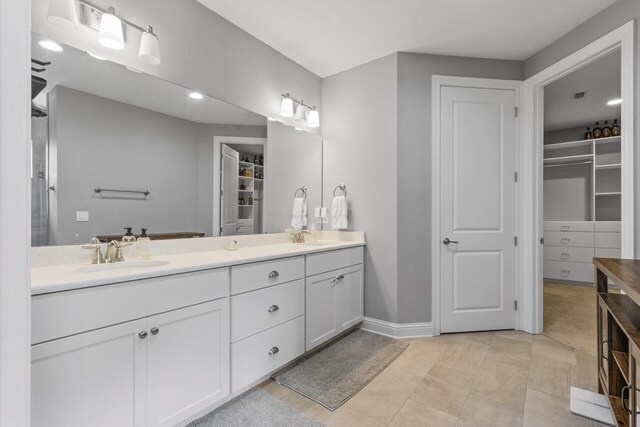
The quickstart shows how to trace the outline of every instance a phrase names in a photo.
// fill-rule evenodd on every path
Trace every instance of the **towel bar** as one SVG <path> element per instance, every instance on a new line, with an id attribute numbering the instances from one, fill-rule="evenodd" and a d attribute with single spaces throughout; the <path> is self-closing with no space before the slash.
<path id="1" fill-rule="evenodd" d="M 94 188 L 94 192 L 99 194 L 103 192 L 112 192 L 127 193 L 131 193 L 142 194 L 147 197 L 150 193 L 150 191 L 148 190 L 126 190 L 112 189 L 108 189 L 97 187 L 99 188 Z"/>
<path id="2" fill-rule="evenodd" d="M 344 197 L 348 196 L 347 195 L 347 193 L 346 184 L 342 183 L 340 184 L 334 188 L 333 193 L 334 198 L 336 195 L 336 190 L 340 189 L 344 193 Z"/>
<path id="3" fill-rule="evenodd" d="M 297 198 L 298 196 L 298 192 L 301 191 L 302 193 L 303 199 L 306 199 L 307 195 L 307 188 L 304 186 L 301 187 L 297 189 L 296 190 L 294 194 L 294 198 Z"/>

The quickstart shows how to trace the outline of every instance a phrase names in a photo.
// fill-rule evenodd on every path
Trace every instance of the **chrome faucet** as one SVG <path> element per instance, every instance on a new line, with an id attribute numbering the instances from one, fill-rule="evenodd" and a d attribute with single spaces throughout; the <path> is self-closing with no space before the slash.
<path id="1" fill-rule="evenodd" d="M 96 237 L 93 237 L 88 244 L 82 246 L 83 249 L 89 249 L 94 251 L 92 258 L 92 264 L 101 264 L 106 263 L 102 253 L 102 248 L 100 240 Z"/>
<path id="2" fill-rule="evenodd" d="M 107 244 L 107 248 L 105 256 L 106 260 L 105 262 L 110 263 L 120 262 L 125 261 L 124 257 L 122 253 L 122 248 L 127 246 L 131 246 L 133 243 L 123 243 L 119 241 L 113 240 Z"/>
<path id="3" fill-rule="evenodd" d="M 293 242 L 294 244 L 298 244 L 305 243 L 305 234 L 309 234 L 312 233 L 308 230 L 293 230 L 291 233 L 293 238 Z"/>

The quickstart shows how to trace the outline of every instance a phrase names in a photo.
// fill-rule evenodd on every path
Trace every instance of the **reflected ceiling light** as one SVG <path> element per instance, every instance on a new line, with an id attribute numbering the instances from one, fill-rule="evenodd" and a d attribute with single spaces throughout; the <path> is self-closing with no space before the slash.
<path id="1" fill-rule="evenodd" d="M 91 57 L 98 60 L 104 61 L 107 59 L 105 58 L 100 56 L 92 53 L 88 51 L 85 53 Z"/>
<path id="2" fill-rule="evenodd" d="M 303 131 L 303 129 L 298 127 L 294 127 L 295 130 L 298 131 Z"/>
<path id="3" fill-rule="evenodd" d="M 153 65 L 157 65 L 161 63 L 160 52 L 158 37 L 154 34 L 152 26 L 147 26 L 145 30 L 142 35 L 139 49 L 138 58 L 142 61 L 149 64 Z"/>
<path id="4" fill-rule="evenodd" d="M 298 122 L 305 122 L 306 120 L 306 108 L 304 105 L 303 101 L 301 99 L 301 102 L 297 105 L 295 115 L 295 121 Z"/>
<path id="5" fill-rule="evenodd" d="M 115 10 L 113 7 L 109 7 L 106 13 L 103 13 L 100 20 L 99 37 L 99 42 L 104 46 L 110 49 L 116 50 L 120 50 L 124 49 L 124 37 L 121 19 L 115 15 Z"/>
<path id="6" fill-rule="evenodd" d="M 610 106 L 620 105 L 622 103 L 622 99 L 618 98 L 617 99 L 613 99 L 607 102 L 607 105 Z"/>
<path id="7" fill-rule="evenodd" d="M 55 52 L 62 52 L 63 50 L 62 46 L 52 41 L 48 40 L 42 40 L 38 42 L 39 46 L 45 49 Z"/>
<path id="8" fill-rule="evenodd" d="M 320 126 L 319 114 L 315 107 L 309 112 L 308 119 L 308 126 L 312 128 L 316 128 Z"/>
<path id="9" fill-rule="evenodd" d="M 280 113 L 283 117 L 289 118 L 294 116 L 293 100 L 290 97 L 288 93 L 283 95 L 281 96 L 283 96 Z"/>
<path id="10" fill-rule="evenodd" d="M 127 66 L 125 68 L 132 72 L 140 74 L 140 73 L 144 73 L 143 72 L 134 68 Z"/>
<path id="11" fill-rule="evenodd" d="M 203 99 L 204 96 L 200 93 L 196 92 L 191 92 L 189 95 L 190 98 L 194 99 L 199 100 Z"/>
<path id="12" fill-rule="evenodd" d="M 76 0 L 50 0 L 48 9 L 47 18 L 50 23 L 66 30 L 75 30 L 78 26 L 78 15 L 76 7 Z"/>

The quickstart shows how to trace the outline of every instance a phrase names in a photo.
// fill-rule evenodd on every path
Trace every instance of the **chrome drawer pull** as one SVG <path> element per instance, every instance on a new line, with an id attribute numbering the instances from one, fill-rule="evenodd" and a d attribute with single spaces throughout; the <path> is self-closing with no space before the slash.
<path id="1" fill-rule="evenodd" d="M 279 276 L 279 275 L 278 271 L 274 271 L 276 270 L 272 271 L 268 274 L 269 279 L 270 278 L 274 278 Z"/>
<path id="2" fill-rule="evenodd" d="M 140 331 L 138 335 L 140 339 L 144 339 L 147 338 L 148 334 L 146 331 Z"/>
<path id="3" fill-rule="evenodd" d="M 568 253 L 562 253 L 561 256 L 562 259 L 568 259 L 570 258 L 570 254 Z"/>
<path id="4" fill-rule="evenodd" d="M 270 306 L 268 310 L 269 313 L 275 312 L 279 310 L 279 306 L 274 304 L 275 305 Z"/>
<path id="5" fill-rule="evenodd" d="M 277 347 L 273 347 L 273 349 L 272 347 L 268 353 L 269 356 L 274 355 L 278 353 L 279 352 L 279 348 Z"/>
<path id="6" fill-rule="evenodd" d="M 561 269 L 561 274 L 565 276 L 568 276 L 570 274 L 570 270 L 563 269 L 562 271 Z"/>
<path id="7" fill-rule="evenodd" d="M 157 335 L 159 332 L 159 328 L 157 327 L 153 327 L 150 331 L 152 335 Z"/>
<path id="8" fill-rule="evenodd" d="M 570 230 L 570 226 L 561 226 L 561 231 L 568 231 Z"/>
<path id="9" fill-rule="evenodd" d="M 568 244 L 570 242 L 570 238 L 561 238 L 561 244 Z"/>

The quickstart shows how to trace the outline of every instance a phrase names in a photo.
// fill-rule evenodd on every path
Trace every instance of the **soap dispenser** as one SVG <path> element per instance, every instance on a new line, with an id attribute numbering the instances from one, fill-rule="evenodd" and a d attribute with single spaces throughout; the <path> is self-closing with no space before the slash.
<path id="1" fill-rule="evenodd" d="M 122 238 L 122 242 L 135 242 L 136 240 L 135 236 L 132 233 L 132 227 L 125 227 L 126 232 L 125 234 Z"/>
<path id="2" fill-rule="evenodd" d="M 150 246 L 151 239 L 148 237 L 146 228 L 142 228 L 140 237 L 137 240 L 137 255 L 138 259 L 146 260 L 151 258 L 151 250 Z"/>

